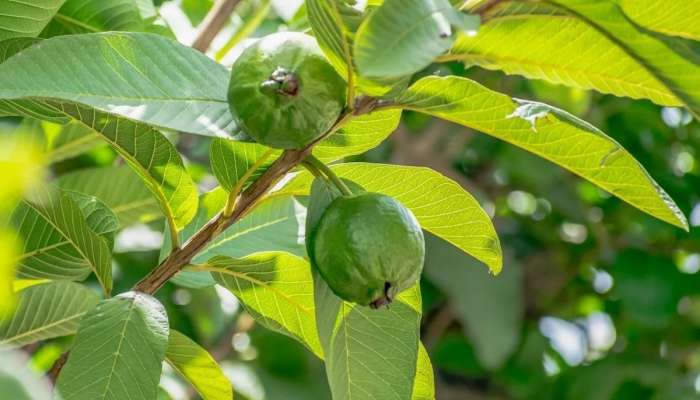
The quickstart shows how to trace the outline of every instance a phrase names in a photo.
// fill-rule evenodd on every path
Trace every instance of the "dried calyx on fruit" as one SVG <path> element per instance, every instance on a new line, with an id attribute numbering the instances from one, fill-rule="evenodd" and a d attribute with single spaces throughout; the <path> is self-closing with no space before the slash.
<path id="1" fill-rule="evenodd" d="M 263 37 L 244 51 L 233 65 L 228 94 L 229 106 L 234 118 L 244 132 L 261 144 L 280 149 L 299 149 L 304 148 L 329 130 L 337 120 L 345 106 L 346 84 L 324 57 L 314 38 L 305 34 L 293 32 L 282 32 Z"/>

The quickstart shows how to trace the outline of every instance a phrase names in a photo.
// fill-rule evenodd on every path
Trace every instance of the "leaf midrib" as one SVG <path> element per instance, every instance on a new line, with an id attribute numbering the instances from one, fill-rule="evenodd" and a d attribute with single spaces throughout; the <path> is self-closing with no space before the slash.
<path id="1" fill-rule="evenodd" d="M 22 333 L 8 338 L 4 340 L 0 340 L 0 346 L 6 344 L 10 344 L 24 337 L 33 335 L 49 329 L 61 324 L 65 323 L 77 318 L 81 318 L 83 316 L 87 313 L 86 310 L 68 317 L 64 318 L 55 321 L 51 323 Z"/>
<path id="2" fill-rule="evenodd" d="M 45 221 L 46 221 L 64 237 L 75 249 L 88 264 L 97 278 L 106 294 L 109 292 L 106 287 L 98 270 L 96 265 L 93 265 L 92 261 L 88 258 L 82 249 L 61 229 L 42 211 L 33 204 L 28 201 L 24 203 L 41 215 Z"/>
<path id="3" fill-rule="evenodd" d="M 125 335 L 126 329 L 131 319 L 131 313 L 133 312 L 137 299 L 133 298 L 130 302 L 129 308 L 128 308 L 122 329 L 120 333 L 117 348 L 113 356 L 113 362 L 107 377 L 107 381 L 104 387 L 104 391 L 101 397 L 103 400 L 109 391 L 109 390 L 116 366 L 116 365 L 121 354 L 121 349 L 125 339 Z"/>

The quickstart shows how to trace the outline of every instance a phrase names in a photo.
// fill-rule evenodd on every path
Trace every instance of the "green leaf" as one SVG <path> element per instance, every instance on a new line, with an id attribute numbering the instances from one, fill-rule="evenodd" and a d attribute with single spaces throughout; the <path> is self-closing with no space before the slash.
<path id="1" fill-rule="evenodd" d="M 513 99 L 503 94 L 492 91 L 469 79 L 457 77 L 426 77 L 415 83 L 397 101 L 401 107 L 431 115 L 478 130 L 530 151 L 563 167 L 586 179 L 639 209 L 670 224 L 687 229 L 687 221 L 672 199 L 665 193 L 633 156 L 614 140 L 593 126 L 563 111 L 541 103 Z"/>
<path id="2" fill-rule="evenodd" d="M 44 28 L 54 16 L 65 0 L 32 0 L 31 2 L 19 1 L 6 1 L 0 2 L 0 40 L 18 37 L 36 37 Z"/>
<path id="3" fill-rule="evenodd" d="M 144 186 L 141 179 L 126 165 L 118 166 L 84 169 L 63 175 L 57 179 L 56 184 L 63 189 L 88 194 L 96 197 L 106 204 L 117 216 L 121 226 L 127 226 L 139 222 L 144 223 L 158 219 L 162 215 L 156 199 L 148 188 Z"/>
<path id="4" fill-rule="evenodd" d="M 454 41 L 454 37 L 451 25 L 450 16 L 454 10 L 448 0 L 387 0 L 360 25 L 355 38 L 354 51 L 355 60 L 359 73 L 364 76 L 377 78 L 398 77 L 412 74 L 428 66 L 436 57 L 449 49 Z"/>
<path id="5" fill-rule="evenodd" d="M 94 132 L 91 128 L 79 122 L 73 121 L 63 126 L 58 134 L 51 141 L 46 156 L 48 162 L 53 163 L 71 158 L 84 153 L 104 143 L 101 137 Z"/>
<path id="6" fill-rule="evenodd" d="M 185 168 L 179 153 L 172 143 L 159 131 L 147 125 L 67 103 L 43 102 L 44 106 L 59 114 L 78 120 L 101 135 L 125 160 L 143 180 L 159 202 L 161 208 L 172 229 L 182 229 L 195 215 L 198 200 L 197 188 Z"/>
<path id="7" fill-rule="evenodd" d="M 97 234 L 88 223 L 85 215 L 73 196 L 47 189 L 41 189 L 32 194 L 31 198 L 22 202 L 12 215 L 12 224 L 24 241 L 24 247 L 19 260 L 18 277 L 28 279 L 56 279 L 79 280 L 83 279 L 93 270 L 105 293 L 109 294 L 112 286 L 111 267 L 111 253 L 106 241 Z"/>
<path id="8" fill-rule="evenodd" d="M 46 40 L 21 52 L 0 65 L 0 100 L 52 100 L 63 103 L 78 103 L 102 111 L 158 127 L 205 135 L 228 137 L 234 126 L 229 112 L 226 91 L 229 74 L 225 68 L 197 51 L 158 35 L 143 33 L 117 33 L 112 32 L 57 37 Z M 57 64 L 56 59 L 65 60 Z"/>
<path id="9" fill-rule="evenodd" d="M 396 130 L 399 124 L 401 116 L 401 112 L 396 110 L 382 110 L 354 118 L 350 123 L 321 142 L 313 150 L 314 155 L 325 162 L 334 161 L 346 157 L 363 153 L 377 146 Z"/>
<path id="10" fill-rule="evenodd" d="M 129 292 L 113 298 L 101 301 L 95 308 L 84 316 L 67 362 L 58 378 L 57 388 L 63 398 L 75 400 L 89 400 L 108 399 L 112 400 L 133 399 L 156 399 L 161 371 L 161 364 L 165 357 L 169 332 L 168 322 L 164 307 L 154 298 L 143 293 Z"/>
<path id="11" fill-rule="evenodd" d="M 202 263 L 217 255 L 235 258 L 239 258 L 260 252 L 284 252 L 304 257 L 305 253 L 303 241 L 303 232 L 305 209 L 297 200 L 289 196 L 281 196 L 263 201 L 248 215 L 224 231 L 193 259 L 193 263 Z M 204 218 L 197 222 L 205 223 Z"/>
<path id="12" fill-rule="evenodd" d="M 303 241 L 303 221 L 305 209 L 298 201 L 289 196 L 280 196 L 264 200 L 248 215 L 224 231 L 208 246 L 193 258 L 192 263 L 205 263 L 208 259 L 218 255 L 236 258 L 241 258 L 259 252 L 284 252 L 294 254 L 300 257 L 304 257 L 305 253 Z M 202 196 L 201 205 L 194 220 L 180 232 L 180 241 L 184 242 L 203 226 L 222 209 L 228 196 L 224 190 L 219 188 Z M 214 284 L 207 272 L 185 272 L 175 277 L 175 281 L 186 286 L 200 287 Z M 165 233 L 165 244 L 161 250 L 161 259 L 165 258 L 170 251 L 168 244 L 169 232 Z"/>
<path id="13" fill-rule="evenodd" d="M 574 16 L 548 4 L 539 3 L 506 2 L 496 8 L 475 36 L 460 35 L 447 58 L 486 68 L 569 86 L 639 99 L 649 99 L 662 105 L 680 105 L 679 100 L 647 70 L 616 44 L 613 40 Z"/>
<path id="14" fill-rule="evenodd" d="M 64 191 L 65 195 L 71 198 L 79 207 L 88 225 L 92 231 L 100 236 L 107 244 L 110 251 L 113 246 L 115 235 L 119 228 L 118 220 L 115 214 L 101 201 L 95 197 L 90 195 L 73 191 Z"/>
<path id="15" fill-rule="evenodd" d="M 258 177 L 281 153 L 281 151 L 272 149 L 254 142 L 246 142 L 234 141 L 221 138 L 217 138 L 211 141 L 210 152 L 210 160 L 213 172 L 218 181 L 225 190 L 231 192 L 244 177 L 250 182 Z M 243 187 L 238 188 L 239 192 Z M 265 160 L 261 160 L 264 156 Z"/>
<path id="16" fill-rule="evenodd" d="M 201 396 L 203 400 L 229 400 L 233 399 L 233 390 L 230 382 L 214 359 L 207 351 L 185 335 L 175 330 L 171 329 L 166 354 L 166 361 L 188 381 L 197 391 Z"/>
<path id="17" fill-rule="evenodd" d="M 112 0 L 108 1 L 98 0 L 66 0 L 51 22 L 42 33 L 43 38 L 61 35 L 111 31 L 144 31 L 147 25 L 141 17 L 137 0 Z"/>
<path id="18" fill-rule="evenodd" d="M 426 168 L 364 163 L 348 163 L 333 166 L 333 171 L 339 176 L 357 183 L 368 191 L 382 193 L 395 198 L 412 211 L 422 228 L 446 240 L 486 264 L 493 273 L 499 273 L 502 267 L 502 257 L 499 239 L 489 217 L 474 198 L 455 182 L 432 170 Z M 297 195 L 307 195 L 310 189 L 311 181 L 309 174 L 303 174 L 288 184 L 282 191 Z"/>
<path id="19" fill-rule="evenodd" d="M 351 43 L 349 37 L 349 33 L 342 20 L 339 10 L 339 5 L 336 0 L 306 0 L 305 3 L 307 10 L 308 19 L 314 34 L 322 50 L 330 62 L 342 77 L 348 78 L 348 65 L 352 66 Z"/>
<path id="20" fill-rule="evenodd" d="M 490 370 L 498 369 L 503 365 L 516 349 L 519 343 L 523 317 L 522 280 L 520 269 L 509 262 L 510 267 L 505 269 L 501 275 L 495 278 L 476 266 L 476 262 L 449 244 L 429 235 L 426 238 L 426 253 L 425 276 L 448 296 L 451 310 L 461 323 L 465 334 L 473 345 L 481 365 Z"/>
<path id="21" fill-rule="evenodd" d="M 411 400 L 418 362 L 421 309 L 420 291 L 417 286 L 402 293 L 390 307 L 377 310 L 344 302 L 335 296 L 318 274 L 314 274 L 316 305 L 316 316 L 319 334 L 325 355 L 326 369 L 334 400 L 344 400 L 365 398 Z"/>
<path id="22" fill-rule="evenodd" d="M 346 157 L 363 153 L 377 146 L 384 140 L 397 128 L 400 121 L 401 110 L 383 110 L 361 116 L 353 119 L 345 126 L 319 143 L 314 147 L 313 154 L 325 162 L 332 162 Z M 224 189 L 231 191 L 247 173 L 249 169 L 256 167 L 247 180 L 251 182 L 258 177 L 271 165 L 281 152 L 256 143 L 251 143 L 217 138 L 212 141 L 210 152 L 211 165 L 215 176 Z M 268 154 L 264 162 L 260 162 L 261 156 Z"/>
<path id="23" fill-rule="evenodd" d="M 587 24 L 614 40 L 622 50 L 637 60 L 648 71 L 668 88 L 689 110 L 696 118 L 700 120 L 700 80 L 696 78 L 700 72 L 700 51 L 696 43 L 678 38 L 669 38 L 647 30 L 631 22 L 621 9 L 615 0 L 551 0 L 565 10 L 576 15 Z"/>
<path id="24" fill-rule="evenodd" d="M 219 256 L 213 258 L 197 269 L 211 272 L 215 280 L 236 295 L 247 309 L 262 325 L 297 339 L 321 358 L 322 352 L 317 334 L 314 309 L 313 284 L 310 265 L 304 259 L 290 254 L 269 252 L 255 254 L 241 259 Z"/>
<path id="25" fill-rule="evenodd" d="M 99 300 L 95 293 L 82 285 L 70 282 L 53 282 L 29 287 L 19 292 L 18 306 L 12 317 L 2 321 L 0 325 L 0 347 L 18 347 L 43 340 L 74 334 L 77 330 L 82 316 L 96 306 Z"/>
<path id="26" fill-rule="evenodd" d="M 647 28 L 667 35 L 683 37 L 689 39 L 700 40 L 700 24 L 697 23 L 697 16 L 700 15 L 700 2 L 680 0 L 659 2 L 655 0 L 618 0 L 625 14 L 638 24 Z"/>
<path id="27" fill-rule="evenodd" d="M 7 39 L 0 42 L 0 64 L 6 60 L 22 50 L 35 44 L 39 42 L 41 39 L 20 37 L 18 38 Z"/>
<path id="28" fill-rule="evenodd" d="M 435 380 L 432 366 L 429 355 L 422 344 L 419 347 L 416 371 L 416 374 L 414 382 L 411 400 L 435 400 Z"/>
<path id="29" fill-rule="evenodd" d="M 461 36 L 446 59 L 460 60 L 490 69 L 500 69 L 510 73 L 586 89 L 639 99 L 648 99 L 663 105 L 686 105 L 696 116 L 700 115 L 700 84 L 693 77 L 700 73 L 700 55 L 691 43 L 657 34 L 635 24 L 622 11 L 614 0 L 554 1 L 535 3 L 505 2 L 496 7 L 487 17 L 488 21 L 475 37 Z M 675 12 L 663 2 L 662 8 Z"/>

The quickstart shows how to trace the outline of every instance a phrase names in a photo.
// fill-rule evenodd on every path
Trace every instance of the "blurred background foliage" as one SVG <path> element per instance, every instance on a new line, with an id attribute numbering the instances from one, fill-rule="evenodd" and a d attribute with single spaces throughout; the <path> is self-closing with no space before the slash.
<path id="1" fill-rule="evenodd" d="M 700 125 L 684 110 L 561 87 L 453 63 L 429 66 L 422 74 L 453 74 L 470 77 L 495 90 L 523 99 L 539 100 L 570 111 L 607 132 L 633 154 L 671 195 L 689 218 L 691 230 L 687 233 L 650 217 L 558 167 L 506 143 L 453 124 L 408 112 L 393 137 L 356 160 L 426 166 L 452 178 L 474 194 L 494 220 L 505 252 L 504 273 L 494 278 L 477 262 L 438 239 L 429 236 L 426 269 L 422 282 L 424 312 L 422 338 L 434 363 L 438 400 L 517 399 L 599 400 L 700 399 Z M 228 291 L 217 288 L 193 289 L 170 283 L 157 296 L 166 305 L 171 325 L 210 350 L 233 382 L 240 399 L 330 399 L 322 363 L 296 341 L 259 327 Z M 213 42 L 211 54 L 229 66 L 249 33 L 254 38 L 284 28 L 304 28 L 303 12 L 296 11 L 300 1 L 247 0 L 240 3 L 229 24 Z M 164 221 L 148 219 L 121 232 L 115 242 L 115 293 L 127 290 L 158 262 Z M 159 3 L 161 17 L 180 41 L 188 43 L 212 4 L 212 0 L 185 0 Z M 216 186 L 208 162 L 209 139 L 201 136 L 171 135 L 203 192 Z M 80 169 L 118 165 L 123 162 L 108 148 L 93 141 L 81 154 L 52 163 L 50 174 L 57 179 Z M 25 348 L 33 369 L 45 373 L 66 346 L 68 338 Z M 161 383 L 163 399 L 196 399 L 193 390 L 168 368 Z M 54 138 L 54 146 L 65 129 L 48 124 L 33 124 L 15 119 L 1 119 L 0 126 L 4 131 L 35 130 Z"/>

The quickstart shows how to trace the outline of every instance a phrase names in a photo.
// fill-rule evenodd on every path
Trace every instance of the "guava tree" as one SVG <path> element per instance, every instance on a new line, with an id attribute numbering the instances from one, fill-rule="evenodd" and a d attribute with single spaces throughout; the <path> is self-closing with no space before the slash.
<path id="1" fill-rule="evenodd" d="M 428 168 L 342 161 L 376 147 L 396 130 L 404 110 L 438 118 L 493 136 L 561 166 L 647 214 L 687 231 L 685 215 L 638 161 L 609 135 L 566 111 L 539 102 L 512 98 L 459 75 L 431 75 L 431 65 L 454 61 L 569 86 L 684 108 L 700 117 L 700 55 L 698 45 L 697 3 L 684 1 L 592 0 L 397 0 L 375 1 L 306 0 L 284 30 L 242 44 L 238 43 L 258 26 L 271 4 L 264 1 L 247 10 L 250 17 L 213 56 L 220 62 L 234 48 L 242 51 L 230 68 L 204 54 L 238 2 L 222 0 L 213 7 L 192 47 L 179 43 L 150 0 L 40 0 L 30 3 L 0 0 L 0 115 L 16 125 L 11 135 L 3 135 L 0 152 L 6 183 L 0 193 L 3 226 L 0 230 L 0 343 L 5 360 L 15 360 L 17 348 L 60 337 L 75 336 L 49 373 L 57 394 L 66 399 L 157 399 L 163 362 L 181 374 L 204 399 L 231 399 L 235 390 L 205 347 L 170 327 L 169 315 L 156 293 L 167 283 L 197 290 L 218 285 L 230 291 L 259 324 L 297 340 L 324 363 L 333 399 L 434 399 L 431 361 L 420 341 L 421 297 L 419 282 L 425 249 L 424 230 L 483 263 L 495 276 L 505 267 L 496 229 L 478 201 L 459 184 Z M 112 273 L 114 238 L 133 223 L 164 220 L 164 242 L 160 262 L 131 286 Z M 200 179 L 174 142 L 194 134 L 210 141 L 209 163 L 218 184 L 213 190 L 199 190 Z M 119 156 L 115 166 L 61 173 L 56 164 L 103 143 Z M 22 399 L 23 388 L 0 385 L 0 390 Z M 33 399 L 51 397 L 51 390 L 29 389 Z M 297 224 L 275 226 L 282 219 Z M 240 239 L 253 230 L 256 238 Z"/>

